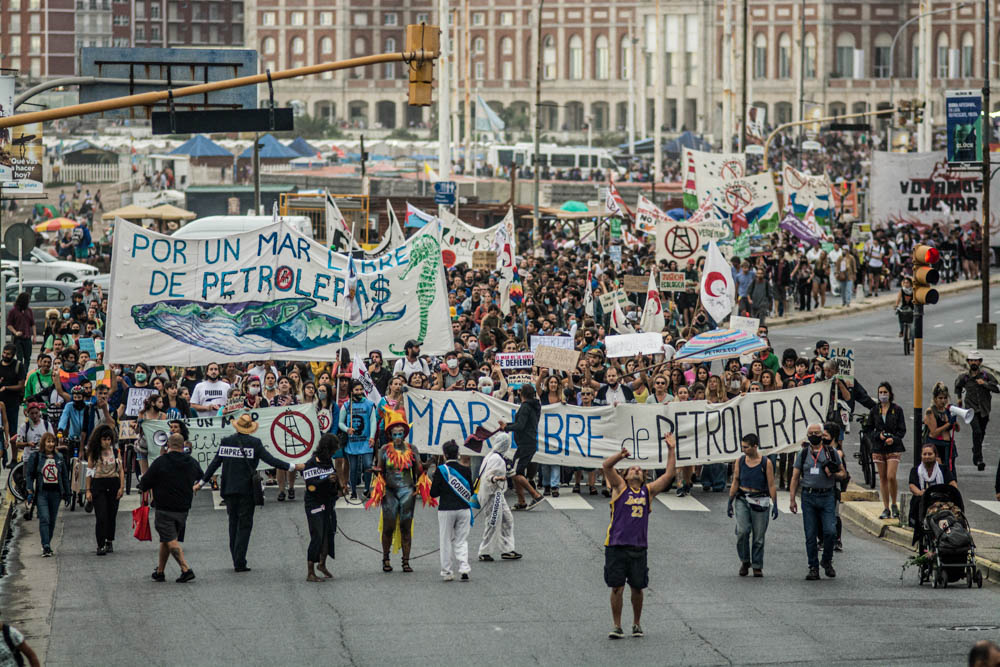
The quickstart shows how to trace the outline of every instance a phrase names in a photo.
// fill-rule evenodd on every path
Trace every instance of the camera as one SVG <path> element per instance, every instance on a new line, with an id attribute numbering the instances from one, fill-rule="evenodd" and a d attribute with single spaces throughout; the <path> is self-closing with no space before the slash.
<path id="1" fill-rule="evenodd" d="M 824 470 L 831 476 L 839 472 L 841 468 L 840 464 L 836 462 L 836 454 L 831 447 L 825 447 L 824 449 L 826 453 L 827 460 L 823 464 Z"/>

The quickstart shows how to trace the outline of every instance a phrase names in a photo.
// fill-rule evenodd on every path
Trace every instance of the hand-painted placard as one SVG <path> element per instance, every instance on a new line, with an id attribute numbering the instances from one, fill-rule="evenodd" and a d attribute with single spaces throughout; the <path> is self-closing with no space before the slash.
<path id="1" fill-rule="evenodd" d="M 530 352 L 517 352 L 513 353 L 499 353 L 495 355 L 496 362 L 502 370 L 522 369 L 526 368 L 530 369 L 534 364 L 533 360 L 535 356 Z"/>

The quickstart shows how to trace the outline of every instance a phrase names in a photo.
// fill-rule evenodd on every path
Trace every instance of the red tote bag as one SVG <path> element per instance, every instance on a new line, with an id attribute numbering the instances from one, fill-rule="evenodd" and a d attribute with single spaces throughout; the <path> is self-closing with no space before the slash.
<path id="1" fill-rule="evenodd" d="M 137 540 L 144 541 L 152 541 L 152 536 L 149 521 L 149 508 L 146 494 L 144 493 L 141 500 L 141 505 L 132 511 L 132 521 L 134 536 Z"/>

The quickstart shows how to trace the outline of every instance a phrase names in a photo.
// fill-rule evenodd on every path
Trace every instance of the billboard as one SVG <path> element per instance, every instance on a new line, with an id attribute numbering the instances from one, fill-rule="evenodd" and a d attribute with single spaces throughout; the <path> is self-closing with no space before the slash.
<path id="1" fill-rule="evenodd" d="M 980 92 L 975 90 L 954 90 L 946 92 L 945 99 L 947 134 L 947 160 L 949 164 L 967 164 L 982 163 L 982 99 Z"/>
<path id="2" fill-rule="evenodd" d="M 43 148 L 42 143 L 42 123 L 31 124 L 0 129 L 0 188 L 5 196 L 14 196 L 32 194 L 38 195 L 43 192 L 42 171 Z M 13 116 L 14 102 L 15 76 L 3 75 L 0 79 L 0 117 Z"/>

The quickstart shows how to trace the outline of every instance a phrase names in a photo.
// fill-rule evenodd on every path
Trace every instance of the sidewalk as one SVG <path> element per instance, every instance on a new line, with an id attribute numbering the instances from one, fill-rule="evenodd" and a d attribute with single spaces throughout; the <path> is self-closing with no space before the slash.
<path id="1" fill-rule="evenodd" d="M 912 543 L 913 532 L 909 527 L 899 527 L 899 520 L 883 520 L 878 518 L 883 510 L 882 502 L 875 501 L 855 501 L 843 502 L 840 507 L 841 517 L 859 526 L 874 536 L 911 551 L 916 551 Z M 973 529 L 972 535 L 976 545 L 977 561 L 984 578 L 996 583 L 1000 583 L 1000 535 L 990 532 Z"/>
<path id="2" fill-rule="evenodd" d="M 780 317 L 767 318 L 766 323 L 768 327 L 802 323 L 835 317 L 851 315 L 888 306 L 892 306 L 895 302 L 897 291 L 878 296 L 855 298 L 849 307 L 840 306 L 840 296 L 827 295 L 827 306 L 809 311 L 795 311 Z M 982 281 L 974 280 L 962 280 L 955 282 L 937 286 L 938 294 L 945 295 L 980 287 Z M 1000 284 L 1000 273 L 991 275 L 990 285 Z M 997 363 L 1000 364 L 1000 356 Z"/>
<path id="3" fill-rule="evenodd" d="M 967 342 L 956 343 L 949 348 L 949 361 L 964 368 L 966 365 L 966 357 L 969 352 L 977 349 L 974 341 L 965 341 Z M 983 367 L 996 376 L 1000 376 L 1000 349 L 992 350 L 979 350 L 983 356 Z"/>

